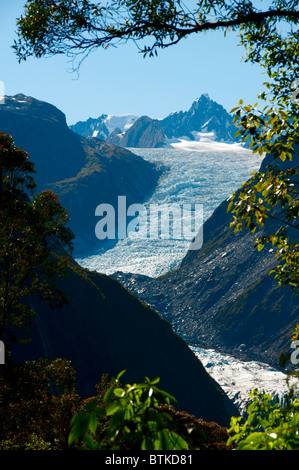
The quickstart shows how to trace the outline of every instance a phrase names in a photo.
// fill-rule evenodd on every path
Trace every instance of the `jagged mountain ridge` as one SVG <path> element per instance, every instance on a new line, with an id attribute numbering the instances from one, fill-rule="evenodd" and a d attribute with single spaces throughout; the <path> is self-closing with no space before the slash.
<path id="1" fill-rule="evenodd" d="M 35 165 L 38 190 L 51 189 L 58 195 L 62 203 L 70 212 L 70 225 L 76 236 L 74 247 L 77 252 L 84 252 L 101 246 L 105 242 L 100 242 L 95 236 L 95 227 L 97 220 L 95 216 L 95 210 L 98 205 L 104 203 L 112 204 L 117 210 L 117 199 L 120 194 L 126 196 L 128 204 L 142 202 L 155 186 L 158 180 L 160 173 L 155 166 L 127 150 L 115 146 L 96 137 L 87 138 L 79 135 L 68 128 L 64 114 L 53 105 L 21 94 L 5 98 L 5 104 L 0 105 L 0 130 L 12 135 L 16 146 L 22 147 L 30 156 Z"/>
<path id="2" fill-rule="evenodd" d="M 96 120 L 90 119 L 84 122 L 79 122 L 69 127 L 74 131 L 85 136 L 92 136 L 98 130 L 98 136 L 109 142 L 122 147 L 141 148 L 152 148 L 171 147 L 171 139 L 178 139 L 199 140 L 202 134 L 209 134 L 210 137 L 218 141 L 235 142 L 235 136 L 236 129 L 234 125 L 232 116 L 219 104 L 214 101 L 206 94 L 202 94 L 199 98 L 194 101 L 188 111 L 180 111 L 172 113 L 164 119 L 153 119 L 148 116 L 143 116 L 130 120 L 126 127 L 121 128 L 117 126 L 109 132 L 107 128 L 103 130 L 103 126 L 107 115 L 102 115 Z"/>
<path id="3" fill-rule="evenodd" d="M 83 137 L 96 137 L 100 138 L 105 141 L 109 135 L 109 131 L 106 126 L 104 121 L 108 115 L 102 115 L 96 119 L 90 118 L 86 121 L 79 121 L 74 125 L 69 128 Z"/>
<path id="4" fill-rule="evenodd" d="M 176 112 L 171 114 L 161 121 L 161 126 L 167 138 L 170 139 L 174 137 L 179 138 L 186 137 L 192 140 L 196 139 L 196 133 L 214 133 L 217 140 L 234 142 L 234 136 L 236 129 L 232 122 L 232 118 L 223 107 L 223 106 L 210 99 L 207 94 L 203 94 L 200 98 L 194 101 L 189 111 L 183 112 Z"/>
<path id="5" fill-rule="evenodd" d="M 113 133 L 117 128 L 119 133 L 123 133 L 129 129 L 140 117 L 129 114 L 116 116 L 117 115 L 111 115 L 103 114 L 97 118 L 90 118 L 85 121 L 80 121 L 75 124 L 70 126 L 71 130 L 80 135 L 84 137 L 97 137 L 106 140 L 112 132 Z"/>

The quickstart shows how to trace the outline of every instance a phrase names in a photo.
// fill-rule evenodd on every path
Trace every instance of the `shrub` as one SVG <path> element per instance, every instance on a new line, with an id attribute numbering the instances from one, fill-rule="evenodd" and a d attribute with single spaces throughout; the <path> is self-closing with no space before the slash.
<path id="1" fill-rule="evenodd" d="M 272 395 L 254 389 L 251 394 L 252 401 L 247 409 L 248 416 L 245 422 L 241 423 L 241 417 L 233 417 L 231 421 L 231 426 L 229 430 L 230 436 L 228 441 L 228 445 L 232 445 L 237 450 L 299 450 L 299 399 L 298 394 L 296 395 L 295 388 L 292 388 L 284 399 L 279 401 Z"/>

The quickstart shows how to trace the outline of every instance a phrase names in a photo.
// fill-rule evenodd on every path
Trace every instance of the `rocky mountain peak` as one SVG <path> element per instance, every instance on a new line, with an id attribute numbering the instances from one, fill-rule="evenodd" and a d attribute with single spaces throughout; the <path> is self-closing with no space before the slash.
<path id="1" fill-rule="evenodd" d="M 192 110 L 192 107 L 197 107 L 201 104 L 207 105 L 208 102 L 212 101 L 209 96 L 208 93 L 203 93 L 200 97 L 195 100 L 192 105 L 191 108 Z"/>
<path id="2" fill-rule="evenodd" d="M 25 115 L 38 119 L 42 117 L 42 119 L 59 123 L 66 126 L 66 119 L 65 114 L 53 105 L 43 101 L 38 100 L 30 96 L 26 96 L 21 93 L 19 93 L 13 96 L 5 96 L 5 103 L 1 105 L 1 111 L 7 111 L 11 113 L 16 113 L 20 116 Z"/>

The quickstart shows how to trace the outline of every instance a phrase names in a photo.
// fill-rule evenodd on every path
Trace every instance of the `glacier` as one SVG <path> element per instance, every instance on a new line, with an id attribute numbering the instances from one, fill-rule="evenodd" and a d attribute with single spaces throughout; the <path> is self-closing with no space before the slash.
<path id="1" fill-rule="evenodd" d="M 165 169 L 153 194 L 148 199 L 144 204 L 199 203 L 203 204 L 204 214 L 204 222 L 221 202 L 229 197 L 254 171 L 260 168 L 261 158 L 239 144 L 230 144 L 213 141 L 213 135 L 204 135 L 193 141 L 182 139 L 172 140 L 172 148 L 150 149 L 128 149 L 147 160 Z M 188 250 L 190 240 L 168 239 L 155 240 L 141 239 L 132 232 L 123 240 L 119 240 L 114 247 L 102 252 L 85 253 L 77 257 L 76 261 L 83 267 L 110 275 L 118 271 L 156 277 L 177 268 Z M 245 414 L 250 391 L 256 387 L 281 398 L 287 392 L 286 374 L 260 362 L 245 362 L 213 350 L 205 350 L 189 346 L 209 373 L 223 389 L 239 409 L 241 414 Z"/>
<path id="2" fill-rule="evenodd" d="M 197 142 L 198 146 L 196 150 L 167 148 L 159 149 L 129 149 L 134 153 L 155 164 L 165 169 L 154 192 L 145 203 L 145 207 L 156 204 L 203 204 L 203 222 L 208 218 L 219 204 L 233 193 L 249 176 L 255 170 L 259 168 L 262 158 L 239 145 L 214 142 L 205 143 Z M 139 237 L 137 233 L 132 232 L 123 240 L 119 240 L 114 248 L 105 251 L 80 254 L 76 257 L 77 262 L 83 266 L 107 274 L 112 274 L 117 271 L 128 273 L 142 274 L 152 277 L 156 277 L 172 270 L 179 266 L 189 247 L 191 239 L 171 239 L 150 240 Z M 184 141 L 186 146 L 188 142 Z"/>
<path id="3" fill-rule="evenodd" d="M 227 395 L 236 406 L 243 417 L 246 417 L 246 411 L 247 407 L 250 402 L 250 393 L 253 389 L 257 389 L 273 396 L 276 400 L 281 401 L 288 391 L 287 376 L 288 375 L 264 363 L 252 361 L 241 361 L 227 354 L 223 354 L 211 349 L 204 349 L 190 346 L 191 349 L 201 362 L 210 375 L 221 387 Z"/>

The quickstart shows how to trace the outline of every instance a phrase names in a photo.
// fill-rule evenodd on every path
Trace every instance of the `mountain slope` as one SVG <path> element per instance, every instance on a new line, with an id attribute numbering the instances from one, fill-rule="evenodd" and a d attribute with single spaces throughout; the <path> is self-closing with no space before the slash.
<path id="1" fill-rule="evenodd" d="M 79 142 L 78 136 L 69 129 L 67 125 L 65 115 L 54 106 L 48 103 L 40 101 L 22 94 L 5 97 L 5 104 L 0 105 L 0 130 L 12 135 L 16 146 L 19 146 L 29 153 L 37 171 L 36 178 L 39 187 L 43 188 L 47 184 L 55 182 L 77 174 L 81 169 L 85 161 L 85 154 Z"/>
<path id="2" fill-rule="evenodd" d="M 142 116 L 125 132 L 122 138 L 119 142 L 119 145 L 123 147 L 140 148 L 157 148 L 162 147 L 165 143 L 165 137 L 159 121 L 151 119 L 147 116 Z"/>
<path id="3" fill-rule="evenodd" d="M 57 193 L 62 203 L 69 211 L 71 220 L 70 224 L 76 236 L 74 249 L 78 252 L 88 251 L 94 249 L 101 249 L 105 242 L 101 242 L 96 238 L 95 231 L 97 220 L 95 216 L 95 209 L 99 204 L 106 203 L 113 205 L 116 209 L 117 216 L 117 199 L 118 195 L 126 196 L 128 205 L 138 202 L 142 202 L 147 195 L 154 187 L 159 177 L 159 173 L 153 165 L 130 152 L 95 138 L 83 138 L 69 129 L 66 123 L 65 115 L 55 107 L 47 103 L 20 94 L 13 97 L 6 97 L 5 104 L 0 106 L 0 130 L 12 135 L 15 145 L 22 147 L 30 156 L 35 165 L 38 190 L 50 189 Z"/>
<path id="4" fill-rule="evenodd" d="M 54 311 L 36 299 L 32 299 L 31 303 L 38 313 L 31 332 L 32 344 L 26 345 L 14 345 L 13 356 L 15 360 L 35 360 L 41 357 L 49 358 L 62 357 L 69 359 L 76 370 L 80 394 L 87 397 L 95 394 L 95 387 L 103 373 L 108 373 L 110 377 L 127 368 L 123 381 L 144 381 L 144 376 L 161 378 L 160 386 L 174 395 L 179 400 L 179 408 L 209 421 L 215 421 L 223 425 L 229 425 L 229 417 L 238 413 L 223 391 L 207 373 L 202 365 L 184 341 L 174 333 L 169 323 L 160 318 L 158 314 L 131 294 L 116 281 L 107 276 L 85 270 L 74 262 L 70 267 L 68 277 L 58 280 L 60 286 L 70 300 L 70 305 Z"/>
<path id="5" fill-rule="evenodd" d="M 83 150 L 85 154 L 85 165 L 76 176 L 48 185 L 49 188 L 59 195 L 62 203 L 69 211 L 71 215 L 71 226 L 76 236 L 76 251 L 87 252 L 93 249 L 102 249 L 118 240 L 114 239 L 101 241 L 97 239 L 95 233 L 96 222 L 100 219 L 94 215 L 96 207 L 101 204 L 109 204 L 114 208 L 116 221 L 118 216 L 118 196 L 126 196 L 127 207 L 135 202 L 142 202 L 157 182 L 160 173 L 149 163 L 126 150 L 115 146 L 96 138 L 79 138 Z"/>

